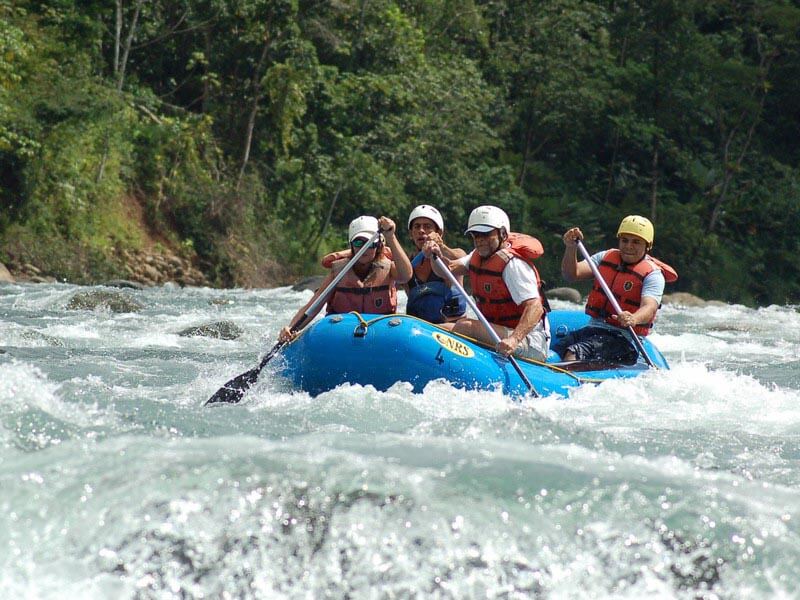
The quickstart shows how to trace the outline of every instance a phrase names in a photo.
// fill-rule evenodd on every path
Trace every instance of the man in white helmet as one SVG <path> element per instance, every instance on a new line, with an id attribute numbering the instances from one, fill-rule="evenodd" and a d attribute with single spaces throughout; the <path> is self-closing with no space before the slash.
<path id="1" fill-rule="evenodd" d="M 618 247 L 596 253 L 591 258 L 606 283 L 616 298 L 623 311 L 617 315 L 600 285 L 596 280 L 587 300 L 586 311 L 592 318 L 589 325 L 565 336 L 556 343 L 554 350 L 565 360 L 601 360 L 617 363 L 630 364 L 637 360 L 638 352 L 628 331 L 631 326 L 638 336 L 647 336 L 654 325 L 666 282 L 675 281 L 678 276 L 673 268 L 648 254 L 654 242 L 654 227 L 647 218 L 637 215 L 629 215 L 622 220 L 617 232 Z M 562 274 L 567 281 L 594 279 L 593 271 L 586 261 L 577 262 L 577 241 L 584 238 L 579 227 L 572 227 L 563 234 L 565 249 L 562 259 Z"/>
<path id="2" fill-rule="evenodd" d="M 384 216 L 379 219 L 369 216 L 360 216 L 350 223 L 348 234 L 350 248 L 345 256 L 334 256 L 328 265 L 330 271 L 310 300 L 298 310 L 288 325 L 281 329 L 278 337 L 279 341 L 291 341 L 303 327 L 294 332 L 291 328 L 302 321 L 304 327 L 312 320 L 316 313 L 304 318 L 305 312 L 317 299 L 349 261 L 352 256 L 369 241 L 379 229 L 382 233 L 378 238 L 339 282 L 328 297 L 326 314 L 344 313 L 353 311 L 372 314 L 390 314 L 397 311 L 397 284 L 405 284 L 412 275 L 412 266 L 396 236 L 395 222 Z"/>
<path id="3" fill-rule="evenodd" d="M 532 261 L 544 252 L 539 241 L 527 235 L 511 233 L 508 216 L 502 209 L 492 206 L 479 206 L 470 215 L 466 232 L 473 238 L 474 250 L 465 257 L 456 260 L 442 259 L 454 275 L 464 275 L 469 272 L 472 291 L 479 309 L 489 322 L 501 340 L 495 349 L 505 356 L 512 354 L 541 361 L 546 360 L 549 349 L 549 327 L 539 275 Z M 441 326 L 488 344 L 494 344 L 492 337 L 478 319 L 462 318 L 456 322 Z M 442 256 L 441 250 L 435 242 L 427 242 L 424 252 Z"/>
<path id="4" fill-rule="evenodd" d="M 466 301 L 459 291 L 451 288 L 448 282 L 433 271 L 431 261 L 422 251 L 428 241 L 435 242 L 441 250 L 443 256 L 451 261 L 466 256 L 465 252 L 459 248 L 450 248 L 443 242 L 444 224 L 441 214 L 435 207 L 428 205 L 419 205 L 413 209 L 408 218 L 409 234 L 417 250 L 410 256 L 414 274 L 407 284 L 408 301 L 406 308 L 407 313 L 433 323 L 442 323 L 463 316 L 466 311 Z"/>

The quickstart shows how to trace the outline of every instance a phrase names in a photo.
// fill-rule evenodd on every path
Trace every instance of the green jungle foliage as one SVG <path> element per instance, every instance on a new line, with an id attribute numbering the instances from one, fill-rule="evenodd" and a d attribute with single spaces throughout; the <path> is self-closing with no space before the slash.
<path id="1" fill-rule="evenodd" d="M 561 233 L 572 224 L 582 226 L 592 251 L 612 246 L 618 221 L 628 213 L 644 214 L 656 223 L 655 255 L 674 265 L 682 276 L 673 289 L 746 304 L 800 303 L 800 170 L 800 2 L 796 0 L 592 0 L 0 0 L 0 257 L 34 262 L 49 274 L 85 282 L 119 272 L 115 257 L 121 248 L 141 246 L 145 233 L 131 216 L 132 203 L 143 208 L 148 231 L 197 256 L 217 285 L 285 283 L 288 274 L 315 270 L 321 253 L 344 245 L 347 223 L 358 214 L 389 215 L 404 229 L 408 212 L 419 203 L 435 204 L 445 215 L 450 243 L 469 247 L 461 232 L 472 207 L 493 203 L 507 209 L 514 229 L 540 236 L 547 250 L 540 269 L 552 287 L 560 285 Z"/>

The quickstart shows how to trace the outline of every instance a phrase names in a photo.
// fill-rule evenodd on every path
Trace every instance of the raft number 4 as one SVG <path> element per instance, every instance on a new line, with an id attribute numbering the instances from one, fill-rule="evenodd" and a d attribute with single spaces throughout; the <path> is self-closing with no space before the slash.
<path id="1" fill-rule="evenodd" d="M 434 338 L 443 348 L 460 356 L 468 358 L 472 358 L 474 354 L 473 350 L 465 344 L 456 339 L 438 332 L 433 333 Z"/>

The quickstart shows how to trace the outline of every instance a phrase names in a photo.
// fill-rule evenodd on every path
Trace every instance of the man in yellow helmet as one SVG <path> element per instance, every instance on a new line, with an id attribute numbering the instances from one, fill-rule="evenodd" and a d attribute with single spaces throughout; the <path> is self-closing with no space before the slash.
<path id="1" fill-rule="evenodd" d="M 632 327 L 638 336 L 646 336 L 653 327 L 666 282 L 676 281 L 677 275 L 673 268 L 648 254 L 654 242 L 654 229 L 650 220 L 638 215 L 630 215 L 623 219 L 617 231 L 618 247 L 594 254 L 591 259 L 616 298 L 623 312 L 617 314 L 597 281 L 587 299 L 586 311 L 592 318 L 589 325 L 561 338 L 554 348 L 564 360 L 601 360 L 620 363 L 636 362 L 638 352 L 631 343 L 628 328 Z M 562 274 L 568 281 L 593 279 L 593 272 L 586 260 L 577 262 L 577 241 L 584 239 L 579 227 L 572 227 L 563 234 L 565 249 L 561 264 Z"/>

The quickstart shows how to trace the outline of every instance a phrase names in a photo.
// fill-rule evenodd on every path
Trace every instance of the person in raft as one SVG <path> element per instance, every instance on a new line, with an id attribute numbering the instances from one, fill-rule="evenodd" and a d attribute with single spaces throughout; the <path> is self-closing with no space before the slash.
<path id="1" fill-rule="evenodd" d="M 280 330 L 278 340 L 284 342 L 292 340 L 298 333 L 291 331 L 292 327 L 301 320 L 306 310 L 328 286 L 356 252 L 366 244 L 379 229 L 382 233 L 337 285 L 327 298 L 327 314 L 344 313 L 355 311 L 373 314 L 389 314 L 397 311 L 397 284 L 405 284 L 412 277 L 412 267 L 396 236 L 396 224 L 386 216 L 379 219 L 369 216 L 361 216 L 350 222 L 348 234 L 350 248 L 346 257 L 336 258 L 328 265 L 330 271 L 310 300 L 296 313 L 288 325 Z M 315 315 L 310 315 L 306 322 L 310 322 Z"/>
<path id="2" fill-rule="evenodd" d="M 672 267 L 648 254 L 654 242 L 654 227 L 647 218 L 632 214 L 622 220 L 617 231 L 618 247 L 596 253 L 591 258 L 623 311 L 617 315 L 597 280 L 588 297 L 585 310 L 592 318 L 589 325 L 560 338 L 553 349 L 565 360 L 601 360 L 615 363 L 632 364 L 638 359 L 638 352 L 628 331 L 629 326 L 640 336 L 647 336 L 652 329 L 660 306 L 665 284 L 677 280 L 678 275 Z M 592 270 L 585 260 L 577 262 L 577 241 L 583 239 L 583 234 L 578 227 L 572 227 L 562 235 L 565 249 L 561 264 L 562 274 L 567 281 L 586 280 L 594 278 Z"/>
<path id="3" fill-rule="evenodd" d="M 501 341 L 496 346 L 496 350 L 505 356 L 514 355 L 541 361 L 547 358 L 550 338 L 547 303 L 542 290 L 540 277 L 532 261 L 544 253 L 540 241 L 528 235 L 511 232 L 509 218 L 503 210 L 494 206 L 481 206 L 471 211 L 466 232 L 473 238 L 474 250 L 464 257 L 453 260 L 446 258 L 437 242 L 427 241 L 423 250 L 427 257 L 435 254 L 443 259 L 434 264 L 437 271 L 444 262 L 455 276 L 462 276 L 469 273 L 472 294 L 480 311 L 496 332 Z M 493 346 L 492 337 L 480 321 L 472 318 L 462 318 L 454 323 L 445 323 L 440 326 Z"/>
<path id="4" fill-rule="evenodd" d="M 419 205 L 413 209 L 408 218 L 408 228 L 411 239 L 416 249 L 411 256 L 411 264 L 413 268 L 413 274 L 407 285 L 407 300 L 406 313 L 433 323 L 441 323 L 462 317 L 466 311 L 466 301 L 460 291 L 451 288 L 450 283 L 433 271 L 431 261 L 422 251 L 428 241 L 436 242 L 443 256 L 452 261 L 467 255 L 461 248 L 450 248 L 443 242 L 444 224 L 441 214 L 435 207 L 428 205 Z M 462 277 L 457 280 L 463 285 Z"/>

